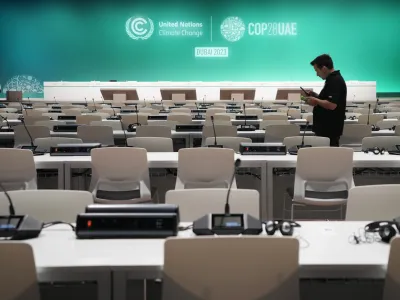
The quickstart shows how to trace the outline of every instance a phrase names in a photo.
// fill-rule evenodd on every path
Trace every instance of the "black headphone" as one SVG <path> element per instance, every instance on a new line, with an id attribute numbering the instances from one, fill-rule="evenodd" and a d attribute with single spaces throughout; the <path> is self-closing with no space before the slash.
<path id="1" fill-rule="evenodd" d="M 367 224 L 365 227 L 365 232 L 375 233 L 379 233 L 380 239 L 381 237 L 382 242 L 389 243 L 394 236 L 396 236 L 397 232 L 399 229 L 399 223 L 398 223 L 394 221 L 378 221 Z"/>
<path id="2" fill-rule="evenodd" d="M 372 125 L 371 128 L 372 131 L 379 131 L 380 129 L 381 128 L 375 125 Z"/>
<path id="3" fill-rule="evenodd" d="M 375 148 L 368 148 L 364 150 L 364 153 L 368 153 L 371 152 L 375 154 L 376 155 L 381 154 L 382 156 L 385 152 L 385 149 L 383 148 L 373 147 Z"/>
<path id="4" fill-rule="evenodd" d="M 358 118 L 355 116 L 351 116 L 347 118 L 350 120 L 355 120 Z"/>
<path id="5" fill-rule="evenodd" d="M 271 221 L 267 221 L 265 225 L 265 229 L 267 234 L 270 235 L 274 235 L 277 230 L 279 229 L 282 235 L 285 236 L 291 236 L 293 235 L 294 227 L 302 227 L 297 223 L 293 221 L 277 220 L 273 220 Z"/>

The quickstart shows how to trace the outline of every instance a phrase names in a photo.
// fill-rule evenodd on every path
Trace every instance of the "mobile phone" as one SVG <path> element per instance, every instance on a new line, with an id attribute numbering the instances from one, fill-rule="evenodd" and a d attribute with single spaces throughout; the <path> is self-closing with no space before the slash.
<path id="1" fill-rule="evenodd" d="M 311 94 L 312 93 L 308 92 L 301 87 L 300 87 L 303 92 L 308 96 L 311 96 Z"/>

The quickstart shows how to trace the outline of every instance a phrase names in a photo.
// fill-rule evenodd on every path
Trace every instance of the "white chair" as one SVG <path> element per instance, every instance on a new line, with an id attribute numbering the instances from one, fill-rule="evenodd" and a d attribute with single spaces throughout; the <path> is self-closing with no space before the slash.
<path id="1" fill-rule="evenodd" d="M 228 125 L 215 125 L 215 133 L 217 137 L 237 137 L 237 128 L 236 126 Z M 205 125 L 203 128 L 202 133 L 202 146 L 204 146 L 205 142 L 208 137 L 214 137 L 214 131 L 213 126 L 209 125 Z"/>
<path id="2" fill-rule="evenodd" d="M 167 126 L 138 126 L 136 129 L 136 137 L 160 137 L 171 138 L 171 128 Z"/>
<path id="3" fill-rule="evenodd" d="M 191 222 L 209 213 L 223 213 L 227 195 L 227 189 L 213 189 L 197 189 L 175 190 L 169 190 L 166 194 L 165 202 L 168 204 L 174 204 L 179 206 L 180 216 L 180 220 L 183 222 Z M 246 213 L 256 218 L 260 217 L 259 209 L 260 205 L 260 200 L 258 190 L 242 189 L 232 189 L 229 197 L 230 213 Z"/>
<path id="4" fill-rule="evenodd" d="M 288 116 L 284 113 L 264 113 L 262 119 L 265 120 L 284 120 L 288 121 Z"/>
<path id="5" fill-rule="evenodd" d="M 400 136 L 375 136 L 373 137 L 367 137 L 362 140 L 362 149 L 365 150 L 377 147 L 378 148 L 382 148 L 386 150 L 386 151 L 390 151 L 397 150 L 396 145 L 400 145 Z"/>
<path id="6" fill-rule="evenodd" d="M 330 145 L 330 139 L 325 137 L 311 136 L 304 136 L 304 145 L 308 145 L 314 147 L 329 147 Z M 286 147 L 288 149 L 295 147 L 302 144 L 303 137 L 301 136 L 296 136 L 292 137 L 287 137 L 283 139 L 283 143 Z"/>
<path id="7" fill-rule="evenodd" d="M 368 114 L 369 110 L 372 114 L 372 110 L 370 110 L 367 108 L 355 108 L 354 110 L 353 108 L 353 113 L 358 113 L 356 114 L 364 115 Z"/>
<path id="8" fill-rule="evenodd" d="M 282 143 L 284 138 L 289 137 L 296 136 L 300 135 L 300 128 L 298 125 L 292 124 L 289 124 L 285 125 L 269 125 L 265 127 L 265 133 L 264 142 L 271 143 Z"/>
<path id="9" fill-rule="evenodd" d="M 222 145 L 224 149 L 225 148 L 232 149 L 236 152 L 240 152 L 240 144 L 243 143 L 250 143 L 252 142 L 251 138 L 237 137 L 218 137 L 218 135 L 216 139 L 217 141 L 217 145 Z M 205 146 L 212 145 L 216 144 L 215 143 L 215 138 L 213 137 L 208 137 L 205 142 Z"/>
<path id="10" fill-rule="evenodd" d="M 32 125 L 39 126 L 43 126 L 48 127 L 52 132 L 54 128 L 54 126 L 61 125 L 65 125 L 67 124 L 66 121 L 57 121 L 49 120 L 47 121 L 37 121 Z"/>
<path id="11" fill-rule="evenodd" d="M 35 262 L 32 246 L 27 243 L 4 242 L 0 244 L 0 282 L 1 280 L 0 289 L 1 300 L 40 300 L 40 295 Z"/>
<path id="12" fill-rule="evenodd" d="M 141 113 L 137 114 L 121 115 L 121 120 L 125 129 L 127 129 L 130 124 L 133 124 L 138 123 L 141 125 L 147 125 L 148 123 L 148 118 L 149 114 L 144 114 Z"/>
<path id="13" fill-rule="evenodd" d="M 68 109 L 62 109 L 62 113 L 69 116 L 80 116 L 82 114 L 81 109 L 82 108 L 72 108 Z"/>
<path id="14" fill-rule="evenodd" d="M 32 151 L 28 150 L 17 149 L 9 148 L 0 148 L 0 181 L 7 190 L 32 189 L 37 189 L 37 177 L 35 164 Z"/>
<path id="15" fill-rule="evenodd" d="M 179 124 L 191 124 L 192 122 L 192 117 L 190 114 L 178 113 L 173 113 L 175 114 L 170 114 L 167 116 L 167 120 L 170 121 L 176 122 Z"/>
<path id="16" fill-rule="evenodd" d="M 310 148 L 303 148 L 298 150 L 297 165 L 295 175 L 294 191 L 292 196 L 291 217 L 293 220 L 294 210 L 295 206 L 339 206 L 342 213 L 342 206 L 346 204 L 349 190 L 354 187 L 353 172 L 353 149 L 349 148 L 312 147 Z M 309 167 L 311 166 L 319 166 L 317 167 Z"/>
<path id="17" fill-rule="evenodd" d="M 260 126 L 259 129 L 261 130 L 265 130 L 266 127 L 270 125 L 289 125 L 290 123 L 287 119 L 285 120 L 263 120 L 260 122 Z"/>
<path id="18" fill-rule="evenodd" d="M 9 194 L 14 204 L 15 210 L 18 215 L 29 215 L 43 222 L 52 222 L 59 221 L 71 223 L 75 223 L 77 214 L 85 212 L 86 205 L 93 204 L 93 197 L 91 193 L 87 191 L 57 190 L 27 190 L 23 191 L 10 191 Z M 4 215 L 8 215 L 9 210 L 6 197 L 3 193 L 0 192 L 0 214 Z"/>
<path id="19" fill-rule="evenodd" d="M 399 197 L 400 191 L 400 184 L 388 184 L 384 185 L 358 186 L 350 189 L 347 203 L 346 220 L 349 221 L 369 221 L 392 220 L 400 215 L 400 201 Z"/>
<path id="20" fill-rule="evenodd" d="M 178 168 L 175 189 L 208 188 L 227 188 L 234 172 L 234 152 L 232 149 L 210 148 L 185 148 L 178 151 Z M 236 182 L 234 179 L 231 187 L 236 189 Z"/>
<path id="21" fill-rule="evenodd" d="M 94 112 L 86 115 L 91 116 L 100 116 L 102 120 L 107 119 L 111 114 L 107 112 L 103 112 L 97 111 L 98 112 Z M 96 107 L 102 109 L 102 106 L 98 106 Z"/>
<path id="22" fill-rule="evenodd" d="M 102 117 L 97 115 L 78 115 L 76 118 L 76 124 L 85 125 L 91 125 L 89 124 L 93 121 L 101 121 L 102 119 Z"/>
<path id="23" fill-rule="evenodd" d="M 371 126 L 364 124 L 345 124 L 343 129 L 343 133 L 340 139 L 340 145 L 344 146 L 345 145 L 361 145 L 362 143 L 363 138 L 371 136 Z"/>
<path id="24" fill-rule="evenodd" d="M 383 294 L 383 300 L 398 300 L 400 289 L 399 285 L 400 279 L 400 237 L 394 237 L 390 243 L 390 250 L 387 268 Z"/>
<path id="25" fill-rule="evenodd" d="M 178 123 L 178 122 L 173 121 L 161 120 L 149 120 L 147 126 L 166 126 L 170 127 L 171 130 L 175 130 Z"/>
<path id="26" fill-rule="evenodd" d="M 50 130 L 48 127 L 44 126 L 29 125 L 25 127 L 24 125 L 18 125 L 13 127 L 14 129 L 14 146 L 17 147 L 23 145 L 31 145 L 31 137 L 33 141 L 37 138 L 41 138 L 50 137 Z"/>
<path id="27" fill-rule="evenodd" d="M 45 138 L 36 138 L 34 141 L 34 145 L 37 146 L 37 151 L 42 152 L 49 152 L 51 147 L 55 147 L 59 144 L 76 144 L 83 143 L 82 139 L 77 138 L 57 137 L 49 137 Z"/>
<path id="28" fill-rule="evenodd" d="M 263 109 L 259 108 L 247 108 L 247 104 L 246 107 L 246 115 L 257 115 L 258 120 L 263 118 Z"/>
<path id="29" fill-rule="evenodd" d="M 391 129 L 400 125 L 400 121 L 398 120 L 381 120 L 383 121 L 378 121 L 376 125 L 378 127 L 381 129 Z"/>
<path id="30" fill-rule="evenodd" d="M 243 236 L 241 237 L 226 237 L 222 238 L 208 237 L 168 238 L 164 245 L 163 292 L 163 300 L 222 300 L 229 299 L 252 300 L 257 299 L 280 300 L 299 300 L 299 241 L 294 238 L 271 237 L 267 238 L 258 236 Z"/>
<path id="31" fill-rule="evenodd" d="M 231 114 L 225 113 L 216 113 L 214 116 L 214 122 L 218 123 L 219 122 L 225 122 L 230 123 L 227 125 L 231 125 L 231 123 L 232 118 Z"/>
<path id="32" fill-rule="evenodd" d="M 170 113 L 174 114 L 177 113 L 177 114 L 190 115 L 191 113 L 191 109 L 189 108 L 175 108 L 171 109 Z"/>
<path id="33" fill-rule="evenodd" d="M 112 128 L 114 132 L 115 131 L 122 130 L 122 126 L 120 121 L 116 120 L 104 120 L 100 121 L 92 121 L 90 124 L 90 126 L 107 126 Z"/>
<path id="34" fill-rule="evenodd" d="M 17 120 L 19 118 L 19 114 L 15 113 L 0 113 L 0 117 L 4 118 L 2 119 L 7 118 L 9 120 Z"/>
<path id="35" fill-rule="evenodd" d="M 147 158 L 147 150 L 139 148 L 113 147 L 111 148 L 99 148 L 91 150 L 92 166 L 92 179 L 90 189 L 96 203 L 110 203 L 114 204 L 123 203 L 138 203 L 151 201 L 151 193 L 149 173 Z"/>
<path id="36" fill-rule="evenodd" d="M 205 120 L 209 120 L 211 116 L 213 116 L 218 113 L 226 113 L 226 108 L 208 108 L 206 112 Z"/>
<path id="37" fill-rule="evenodd" d="M 358 122 L 359 124 L 363 124 L 376 125 L 377 123 L 378 122 L 383 120 L 384 119 L 384 115 L 378 115 L 374 114 L 366 115 L 363 114 L 358 117 Z"/>
<path id="38" fill-rule="evenodd" d="M 134 137 L 132 138 L 128 138 L 127 141 L 127 145 L 131 147 L 133 147 L 142 148 L 147 150 L 147 152 L 173 152 L 173 143 L 172 138 L 158 137 Z"/>
<path id="39" fill-rule="evenodd" d="M 77 136 L 85 143 L 100 143 L 103 145 L 107 146 L 111 146 L 115 145 L 114 142 L 114 136 L 112 127 L 108 126 L 78 126 L 77 131 Z"/>
<path id="40" fill-rule="evenodd" d="M 32 116 L 28 115 L 24 117 L 24 123 L 29 126 L 30 125 L 35 125 L 36 122 L 41 121 L 50 121 L 50 117 L 46 116 L 41 116 L 43 115 L 37 116 Z"/>

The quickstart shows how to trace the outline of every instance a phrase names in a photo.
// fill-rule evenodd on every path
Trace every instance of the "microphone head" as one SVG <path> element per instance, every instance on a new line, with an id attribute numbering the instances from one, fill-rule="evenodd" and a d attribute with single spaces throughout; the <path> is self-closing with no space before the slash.
<path id="1" fill-rule="evenodd" d="M 243 108 L 245 108 L 245 104 L 243 102 Z"/>
<path id="2" fill-rule="evenodd" d="M 210 116 L 211 121 L 214 121 L 214 116 Z"/>
<path id="3" fill-rule="evenodd" d="M 239 167 L 241 163 L 241 159 L 237 158 L 235 161 L 235 168 Z"/>
<path id="4" fill-rule="evenodd" d="M 370 103 L 368 107 L 369 107 L 370 109 L 371 105 Z"/>

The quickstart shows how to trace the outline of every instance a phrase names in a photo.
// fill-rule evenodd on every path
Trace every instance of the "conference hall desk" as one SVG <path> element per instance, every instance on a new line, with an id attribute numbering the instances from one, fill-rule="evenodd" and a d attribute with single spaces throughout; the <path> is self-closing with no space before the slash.
<path id="1" fill-rule="evenodd" d="M 162 99 L 161 90 L 196 90 L 197 99 L 207 102 L 217 102 L 220 97 L 220 90 L 234 90 L 255 89 L 254 99 L 261 100 L 261 99 L 270 100 L 276 99 L 278 89 L 294 89 L 297 93 L 301 86 L 306 89 L 312 89 L 316 92 L 321 92 L 325 82 L 321 81 L 297 81 L 275 82 L 233 82 L 229 81 L 213 82 L 204 82 L 200 81 L 186 82 L 159 81 L 155 82 L 142 82 L 132 81 L 110 82 L 90 81 L 92 82 L 70 82 L 66 81 L 56 82 L 44 82 L 44 99 L 56 99 L 60 104 L 64 101 L 71 102 L 71 99 L 101 99 L 102 94 L 100 90 L 136 90 L 140 100 L 146 99 L 152 102 L 158 101 Z M 348 102 L 371 101 L 376 102 L 376 81 L 346 81 Z M 195 99 L 185 99 L 188 100 L 197 100 Z"/>
<path id="2" fill-rule="evenodd" d="M 78 240 L 68 226 L 61 225 L 43 230 L 40 236 L 36 239 L 24 241 L 32 246 L 34 254 L 39 282 L 93 280 L 97 281 L 98 299 L 105 300 L 126 300 L 128 280 L 143 280 L 162 279 L 162 272 L 164 260 L 164 239 L 130 239 Z M 339 280 L 339 285 L 343 287 L 350 283 L 356 283 L 354 292 L 350 294 L 342 289 L 334 290 L 337 299 L 363 299 L 367 300 L 378 299 L 382 289 L 382 282 L 385 278 L 389 254 L 390 245 L 379 242 L 355 244 L 350 242 L 350 237 L 364 227 L 368 222 L 317 222 L 300 222 L 302 228 L 296 228 L 293 236 L 299 240 L 299 265 L 300 293 L 310 281 L 322 282 L 322 290 L 310 294 L 306 299 L 326 299 L 333 283 Z M 190 237 L 195 236 L 190 229 L 179 233 L 178 237 Z M 381 282 L 373 284 L 370 290 L 365 285 L 357 283 L 364 281 Z M 364 293 L 366 297 L 359 298 L 360 293 Z M 268 239 L 267 234 L 263 233 L 261 235 Z M 253 249 L 248 249 L 250 256 Z"/>
<path id="3" fill-rule="evenodd" d="M 63 157 L 59 157 L 47 155 L 37 155 L 39 156 L 34 156 L 34 160 L 36 169 L 38 170 L 42 169 L 51 170 L 55 169 L 57 170 L 58 178 L 58 189 L 64 189 L 64 171 L 64 161 Z"/>
<path id="4" fill-rule="evenodd" d="M 295 168 L 297 163 L 297 156 L 293 155 L 244 155 L 236 154 L 235 158 L 241 158 L 241 168 L 260 168 L 261 180 L 260 203 L 260 210 L 261 218 L 265 219 L 273 217 L 273 168 Z M 362 152 L 355 152 L 353 160 L 354 162 L 354 168 L 400 168 L 400 156 L 387 154 L 381 155 L 376 155 L 371 153 L 367 154 Z M 178 168 L 178 152 L 152 152 L 148 154 L 148 160 L 149 168 Z M 91 168 L 91 156 L 64 156 L 65 182 L 65 189 L 70 189 L 71 185 L 71 177 L 72 169 L 82 169 Z"/>

